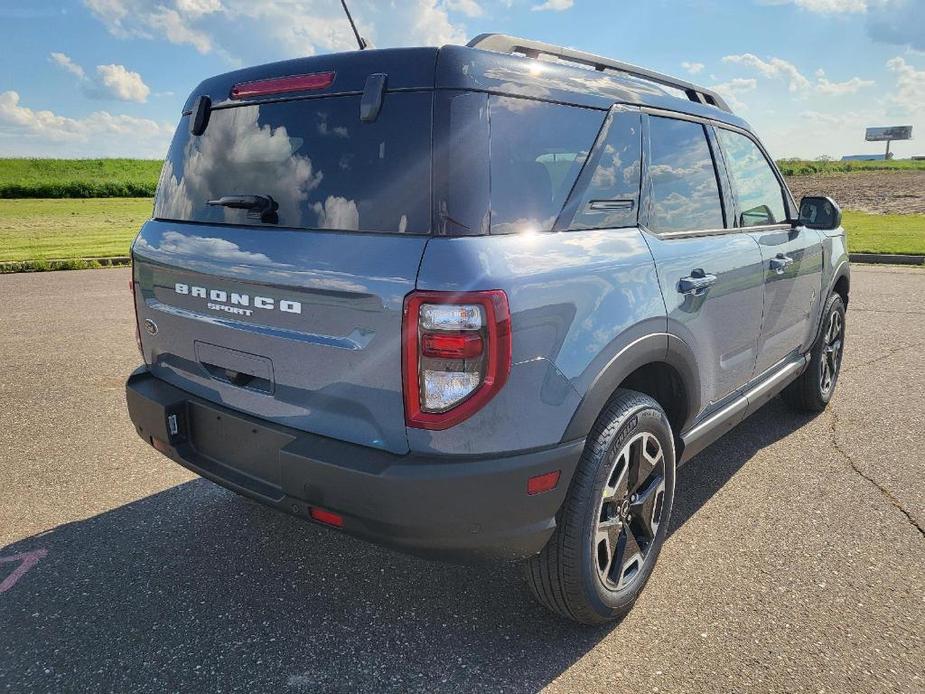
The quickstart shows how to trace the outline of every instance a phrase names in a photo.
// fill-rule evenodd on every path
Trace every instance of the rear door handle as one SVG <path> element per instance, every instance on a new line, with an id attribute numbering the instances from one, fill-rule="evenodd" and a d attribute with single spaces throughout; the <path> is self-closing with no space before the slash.
<path id="1" fill-rule="evenodd" d="M 682 294 L 686 295 L 699 296 L 705 293 L 707 289 L 717 282 L 717 276 L 712 274 L 707 274 L 701 269 L 696 269 L 692 271 L 690 276 L 680 279 L 678 285 L 678 291 Z"/>
<path id="2" fill-rule="evenodd" d="M 783 253 L 779 253 L 776 257 L 771 259 L 770 264 L 770 268 L 778 274 L 782 274 L 786 269 L 790 265 L 794 262 L 793 258 L 785 255 Z"/>

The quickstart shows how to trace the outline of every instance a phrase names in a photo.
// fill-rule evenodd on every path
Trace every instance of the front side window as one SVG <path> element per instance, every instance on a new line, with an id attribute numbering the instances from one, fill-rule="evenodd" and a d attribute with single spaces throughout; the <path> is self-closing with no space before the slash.
<path id="1" fill-rule="evenodd" d="M 787 218 L 781 185 L 760 148 L 749 138 L 741 134 L 717 127 L 717 136 L 723 151 L 738 203 L 740 227 L 750 227 L 784 222 Z"/>
<path id="2" fill-rule="evenodd" d="M 603 111 L 518 98 L 491 96 L 489 104 L 490 135 L 491 233 L 510 233 L 551 230 L 571 190 L 606 117 Z"/>
<path id="3" fill-rule="evenodd" d="M 651 189 L 649 216 L 649 227 L 655 232 L 670 232 L 723 229 L 724 221 L 721 200 L 713 160 L 703 125 L 693 122 L 653 116 L 650 120 L 650 161 L 647 168 Z"/>
<path id="4" fill-rule="evenodd" d="M 636 225 L 640 183 L 641 133 L 641 117 L 639 113 L 616 113 L 610 123 L 604 140 L 597 151 L 598 155 L 588 165 L 589 171 L 586 188 L 582 191 L 575 216 L 568 229 L 618 228 Z"/>

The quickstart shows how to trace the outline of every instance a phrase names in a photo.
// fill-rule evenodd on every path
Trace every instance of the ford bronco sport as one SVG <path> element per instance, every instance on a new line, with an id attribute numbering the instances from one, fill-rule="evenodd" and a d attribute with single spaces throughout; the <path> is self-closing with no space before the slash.
<path id="1" fill-rule="evenodd" d="M 541 603 L 565 617 L 591 624 L 618 618 L 630 609 L 649 577 L 669 527 L 677 467 L 778 394 L 798 409 L 822 410 L 836 387 L 844 342 L 849 271 L 839 209 L 827 198 L 805 198 L 799 209 L 757 137 L 714 91 L 595 55 L 501 35 L 482 35 L 466 46 L 356 51 L 247 68 L 205 80 L 189 97 L 160 177 L 154 212 L 133 243 L 133 292 L 144 364 L 127 381 L 128 408 L 139 435 L 165 455 L 209 480 L 283 511 L 383 544 L 436 557 L 523 559 L 528 584 Z"/>

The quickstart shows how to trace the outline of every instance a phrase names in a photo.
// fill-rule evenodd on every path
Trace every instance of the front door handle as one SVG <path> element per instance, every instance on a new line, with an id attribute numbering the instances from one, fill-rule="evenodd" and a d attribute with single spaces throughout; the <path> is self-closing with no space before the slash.
<path id="1" fill-rule="evenodd" d="M 783 274 L 787 267 L 794 262 L 793 258 L 785 255 L 782 253 L 778 253 L 776 257 L 771 259 L 770 264 L 770 268 L 778 274 Z"/>
<path id="2" fill-rule="evenodd" d="M 717 280 L 717 276 L 712 274 L 708 274 L 699 268 L 692 271 L 690 276 L 680 279 L 678 285 L 678 291 L 685 295 L 700 296 L 704 294 L 708 288 L 712 286 Z"/>

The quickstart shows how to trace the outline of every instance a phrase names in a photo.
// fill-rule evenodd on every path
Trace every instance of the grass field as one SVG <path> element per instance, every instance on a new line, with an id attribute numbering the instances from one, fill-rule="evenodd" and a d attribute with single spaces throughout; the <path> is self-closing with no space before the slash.
<path id="1" fill-rule="evenodd" d="M 851 252 L 860 252 L 925 255 L 925 215 L 921 214 L 898 215 L 896 214 L 884 215 L 850 211 L 844 211 L 843 216 L 843 224 L 848 234 L 848 245 Z"/>
<path id="2" fill-rule="evenodd" d="M 154 194 L 162 163 L 154 160 L 110 159 L 76 160 L 48 159 L 0 159 L 0 198 L 86 198 L 109 197 L 150 197 Z"/>
<path id="3" fill-rule="evenodd" d="M 32 199 L 14 200 L 0 199 L 0 262 L 30 261 L 29 269 L 47 269 L 49 259 L 72 259 L 123 256 L 128 254 L 130 244 L 142 222 L 151 215 L 152 203 L 151 198 L 107 198 L 103 199 Z"/>
<path id="4" fill-rule="evenodd" d="M 920 171 L 925 170 L 925 160 L 858 161 L 819 161 L 788 159 L 776 161 L 782 174 L 786 176 L 794 176 L 830 173 L 844 173 L 882 171 Z"/>

